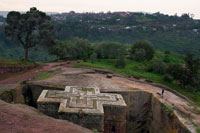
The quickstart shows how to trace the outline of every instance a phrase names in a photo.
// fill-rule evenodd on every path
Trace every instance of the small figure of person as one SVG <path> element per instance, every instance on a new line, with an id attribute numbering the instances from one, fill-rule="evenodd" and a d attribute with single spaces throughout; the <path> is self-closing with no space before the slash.
<path id="1" fill-rule="evenodd" d="M 165 89 L 163 87 L 162 90 L 162 97 L 163 97 Z"/>

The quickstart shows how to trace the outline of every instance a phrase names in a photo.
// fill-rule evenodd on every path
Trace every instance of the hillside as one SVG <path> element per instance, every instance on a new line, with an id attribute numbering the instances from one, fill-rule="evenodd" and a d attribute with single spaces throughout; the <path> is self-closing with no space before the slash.
<path id="1" fill-rule="evenodd" d="M 99 14 L 91 13 L 83 13 L 83 14 L 71 12 L 72 13 L 61 14 L 52 16 L 53 22 L 55 26 L 55 38 L 63 40 L 70 39 L 77 36 L 81 38 L 86 38 L 93 42 L 110 41 L 131 44 L 138 40 L 147 40 L 151 42 L 155 48 L 163 50 L 164 49 L 168 49 L 180 53 L 185 53 L 189 51 L 194 53 L 199 54 L 199 50 L 200 34 L 199 36 L 200 22 L 197 20 L 193 20 L 191 16 L 187 14 L 183 14 L 181 17 L 175 16 L 170 16 L 158 13 L 152 14 L 138 13 L 130 12 L 98 13 Z"/>
<path id="2" fill-rule="evenodd" d="M 75 37 L 84 38 L 89 40 L 94 43 L 106 41 L 113 42 L 117 42 L 125 44 L 131 44 L 138 40 L 147 40 L 151 42 L 154 48 L 161 50 L 170 50 L 182 54 L 189 52 L 193 53 L 199 56 L 200 42 L 200 21 L 192 19 L 192 15 L 188 14 L 184 14 L 181 16 L 171 16 L 159 13 L 150 14 L 144 13 L 131 12 L 97 13 L 80 13 L 70 12 L 66 13 L 51 15 L 52 21 L 54 25 L 54 38 L 60 40 L 71 40 Z M 5 22 L 5 18 L 0 17 L 0 57 L 13 58 L 22 58 L 24 53 L 22 47 L 14 45 L 14 42 L 10 41 L 5 35 L 4 30 Z M 55 56 L 49 56 L 48 51 L 44 48 L 39 47 L 30 50 L 30 59 L 37 61 L 43 61 L 56 60 Z"/>

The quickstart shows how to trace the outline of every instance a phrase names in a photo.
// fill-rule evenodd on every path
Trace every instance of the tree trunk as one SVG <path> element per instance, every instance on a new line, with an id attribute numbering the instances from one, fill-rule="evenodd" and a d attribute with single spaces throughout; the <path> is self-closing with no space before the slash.
<path id="1" fill-rule="evenodd" d="M 25 60 L 29 60 L 28 55 L 28 48 L 24 48 L 25 56 L 24 60 L 25 58 Z"/>

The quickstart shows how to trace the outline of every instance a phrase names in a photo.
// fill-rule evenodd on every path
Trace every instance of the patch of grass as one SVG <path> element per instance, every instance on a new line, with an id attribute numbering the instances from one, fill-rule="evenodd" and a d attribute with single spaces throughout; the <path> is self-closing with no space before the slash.
<path id="1" fill-rule="evenodd" d="M 43 72 L 43 73 L 38 74 L 35 79 L 36 80 L 43 80 L 51 77 L 55 74 L 47 72 Z"/>
<path id="2" fill-rule="evenodd" d="M 93 91 L 95 89 L 91 88 L 82 88 L 82 91 Z"/>
<path id="3" fill-rule="evenodd" d="M 200 127 L 196 128 L 196 132 L 199 133 L 200 133 L 200 128 L 198 128 Z"/>
<path id="4" fill-rule="evenodd" d="M 193 121 L 191 121 L 193 125 L 196 129 L 196 132 L 199 133 L 200 133 L 200 129 L 199 125 L 192 120 Z"/>
<path id="5" fill-rule="evenodd" d="M 168 115 L 171 117 L 174 115 L 173 112 L 174 111 L 173 107 L 169 106 L 171 105 L 166 104 L 163 108 L 163 111 Z"/>
<path id="6" fill-rule="evenodd" d="M 94 133 L 98 133 L 98 130 L 97 129 L 93 129 L 92 132 Z"/>

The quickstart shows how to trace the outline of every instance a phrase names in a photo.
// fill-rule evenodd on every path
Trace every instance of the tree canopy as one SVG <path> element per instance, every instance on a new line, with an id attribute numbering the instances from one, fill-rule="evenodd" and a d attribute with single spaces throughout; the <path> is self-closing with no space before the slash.
<path id="1" fill-rule="evenodd" d="M 139 53 L 141 54 L 138 54 L 138 50 L 139 51 L 145 50 L 143 51 L 145 52 L 142 52 L 143 54 L 144 53 L 142 58 L 145 60 L 151 60 L 153 58 L 154 54 L 154 50 L 150 43 L 146 41 L 139 41 L 137 42 L 136 42 L 132 45 L 131 52 L 132 55 L 135 56 L 135 54 L 141 55 L 142 55 L 141 52 Z"/>
<path id="2" fill-rule="evenodd" d="M 24 49 L 25 55 L 24 59 L 27 60 L 28 60 L 28 49 L 34 47 L 38 44 L 47 45 L 53 44 L 53 38 L 52 40 L 53 32 L 53 25 L 51 24 L 50 17 L 48 16 L 44 13 L 38 10 L 34 7 L 24 14 L 20 14 L 19 12 L 13 11 L 9 12 L 6 19 L 7 25 L 5 28 L 5 32 L 7 36 L 11 38 L 16 44 L 18 44 L 22 45 Z"/>

